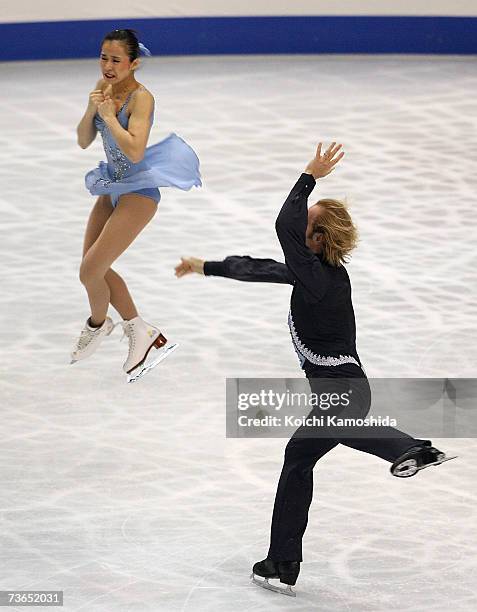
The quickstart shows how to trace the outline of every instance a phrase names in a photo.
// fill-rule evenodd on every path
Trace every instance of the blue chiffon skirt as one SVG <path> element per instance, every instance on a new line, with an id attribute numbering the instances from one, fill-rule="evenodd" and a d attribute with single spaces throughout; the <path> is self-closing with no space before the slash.
<path id="1" fill-rule="evenodd" d="M 85 177 L 85 183 L 86 187 L 92 195 L 110 195 L 114 206 L 122 194 L 144 190 L 143 193 L 154 194 L 153 188 L 164 187 L 174 187 L 184 190 L 189 190 L 194 186 L 200 187 L 202 185 L 199 167 L 199 160 L 194 150 L 181 138 L 173 133 L 165 139 L 146 148 L 143 160 L 129 167 L 126 175 L 114 181 L 114 168 L 104 161 L 100 161 L 98 167 L 88 172 Z M 157 189 L 158 196 L 157 201 L 161 198 Z"/>

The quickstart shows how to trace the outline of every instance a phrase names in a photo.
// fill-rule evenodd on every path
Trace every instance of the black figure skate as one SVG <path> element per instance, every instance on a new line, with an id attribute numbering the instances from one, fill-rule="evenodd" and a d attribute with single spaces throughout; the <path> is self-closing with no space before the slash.
<path id="1" fill-rule="evenodd" d="M 252 574 L 250 576 L 254 583 L 266 589 L 286 595 L 296 597 L 296 593 L 290 588 L 296 583 L 300 569 L 300 561 L 292 561 L 276 562 L 267 558 L 254 564 Z M 269 579 L 279 579 L 281 583 L 286 584 L 287 588 L 277 585 L 269 584 Z M 256 575 L 265 579 L 263 580 L 257 580 Z"/>
<path id="2" fill-rule="evenodd" d="M 456 458 L 456 456 L 447 456 L 442 452 L 431 446 L 417 446 L 410 449 L 395 461 L 391 466 L 390 471 L 394 476 L 404 478 L 413 476 L 421 470 L 430 466 L 437 465 L 449 460 Z"/>

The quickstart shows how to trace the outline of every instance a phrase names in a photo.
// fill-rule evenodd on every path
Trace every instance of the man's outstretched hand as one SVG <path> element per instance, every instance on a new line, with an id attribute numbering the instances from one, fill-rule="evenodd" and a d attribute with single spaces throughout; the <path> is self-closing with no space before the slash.
<path id="1" fill-rule="evenodd" d="M 192 273 L 204 274 L 204 260 L 192 257 L 186 258 L 181 257 L 181 262 L 175 268 L 175 275 L 179 278 L 185 275 Z"/>
<path id="2" fill-rule="evenodd" d="M 335 157 L 342 146 L 342 144 L 337 145 L 334 141 L 323 155 L 321 154 L 322 144 L 323 143 L 319 142 L 315 157 L 312 161 L 310 161 L 304 173 L 311 174 L 316 179 L 324 177 L 333 171 L 336 164 L 341 160 L 344 155 L 343 151 L 336 157 Z"/>

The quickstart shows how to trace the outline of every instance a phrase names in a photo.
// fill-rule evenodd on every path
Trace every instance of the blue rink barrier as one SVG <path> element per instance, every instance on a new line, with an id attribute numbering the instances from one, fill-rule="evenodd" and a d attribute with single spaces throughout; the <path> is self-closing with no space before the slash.
<path id="1" fill-rule="evenodd" d="M 218 17 L 166 18 L 7 23 L 0 24 L 0 61 L 11 60 L 89 58 L 98 56 L 100 40 L 104 34 L 115 28 L 132 27 L 139 31 L 140 37 L 155 55 L 260 54 L 379 54 L 383 53 L 428 54 L 477 54 L 477 17 L 351 16 L 286 16 L 280 17 Z"/>

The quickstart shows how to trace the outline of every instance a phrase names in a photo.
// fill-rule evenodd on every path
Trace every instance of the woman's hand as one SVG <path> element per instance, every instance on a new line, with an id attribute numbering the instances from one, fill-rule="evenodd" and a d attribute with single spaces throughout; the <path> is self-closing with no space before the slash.
<path id="1" fill-rule="evenodd" d="M 336 145 L 335 141 L 332 144 L 322 156 L 321 151 L 322 145 L 321 141 L 318 145 L 316 154 L 314 159 L 310 161 L 305 171 L 308 174 L 312 174 L 315 179 L 321 178 L 327 175 L 333 171 L 336 164 L 341 160 L 344 155 L 343 151 L 335 158 L 336 154 L 342 146 L 342 144 Z"/>
<path id="2" fill-rule="evenodd" d="M 112 84 L 108 84 L 104 91 L 101 89 L 97 89 L 92 91 L 89 96 L 89 101 L 88 105 L 90 110 L 97 111 L 99 106 L 107 97 L 111 97 L 112 89 Z M 99 83 L 102 81 L 98 81 L 98 85 Z"/>
<path id="3" fill-rule="evenodd" d="M 192 257 L 186 258 L 181 257 L 181 263 L 175 267 L 175 275 L 179 278 L 185 275 L 192 273 L 204 274 L 204 260 Z"/>
<path id="4" fill-rule="evenodd" d="M 108 98 L 103 101 L 103 102 L 99 104 L 98 109 L 99 114 L 106 123 L 108 119 L 109 120 L 116 118 L 116 108 L 115 104 L 112 99 Z"/>
<path id="5" fill-rule="evenodd" d="M 103 90 L 93 90 L 89 95 L 89 101 L 88 106 L 91 111 L 97 111 L 99 104 L 103 102 L 104 100 L 104 95 L 102 91 Z"/>
<path id="6" fill-rule="evenodd" d="M 112 85 L 109 84 L 106 88 L 104 92 L 104 101 L 98 105 L 98 112 L 105 122 L 109 119 L 110 120 L 116 118 L 116 106 L 114 102 L 111 97 Z"/>

